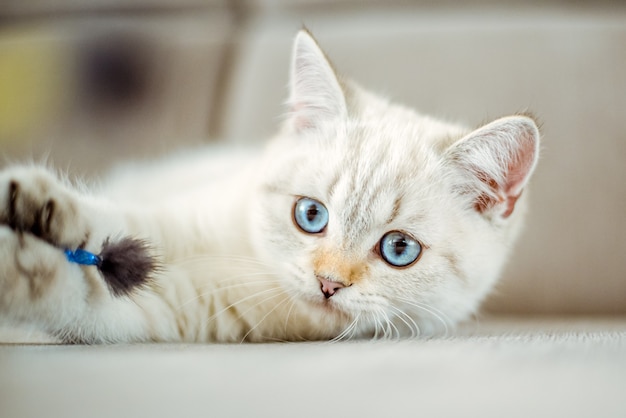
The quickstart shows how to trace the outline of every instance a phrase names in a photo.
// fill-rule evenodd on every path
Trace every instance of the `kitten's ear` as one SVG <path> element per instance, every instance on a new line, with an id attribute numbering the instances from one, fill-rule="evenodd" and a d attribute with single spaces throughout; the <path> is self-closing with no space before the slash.
<path id="1" fill-rule="evenodd" d="M 326 121 L 347 116 L 347 109 L 344 94 L 332 66 L 310 33 L 302 29 L 296 36 L 293 47 L 291 66 L 290 85 L 290 95 L 288 103 L 291 114 L 290 121 L 296 132 L 301 131 L 315 126 Z"/>
<path id="2" fill-rule="evenodd" d="M 449 160 L 462 170 L 467 181 L 463 186 L 462 192 L 471 194 L 474 199 L 474 207 L 478 212 L 492 216 L 509 217 L 514 210 L 516 202 L 528 181 L 536 165 L 538 158 L 540 134 L 535 123 L 531 118 L 523 116 L 512 116 L 499 119 L 469 134 L 450 147 L 447 152 Z"/>

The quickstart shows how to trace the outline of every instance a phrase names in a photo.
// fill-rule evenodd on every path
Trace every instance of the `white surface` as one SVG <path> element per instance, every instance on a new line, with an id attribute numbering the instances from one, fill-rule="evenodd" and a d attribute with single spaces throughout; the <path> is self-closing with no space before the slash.
<path id="1" fill-rule="evenodd" d="M 195 345 L 31 346 L 9 345 L 0 346 L 0 417 L 141 417 L 225 417 L 313 417 L 328 416 L 357 417 L 442 416 L 485 417 L 626 417 L 626 319 L 553 321 L 508 319 L 472 325 L 455 337 L 423 341 L 280 344 L 258 345 Z"/>

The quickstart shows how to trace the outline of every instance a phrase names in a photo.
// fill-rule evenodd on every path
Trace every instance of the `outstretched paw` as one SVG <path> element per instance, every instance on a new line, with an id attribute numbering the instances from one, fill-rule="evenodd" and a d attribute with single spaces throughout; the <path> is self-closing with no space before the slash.
<path id="1" fill-rule="evenodd" d="M 45 169 L 36 167 L 15 167 L 0 173 L 0 224 L 4 224 L 17 232 L 27 232 L 55 246 L 73 248 L 81 246 L 88 241 L 89 229 L 85 218 L 81 213 L 78 196 L 66 185 Z"/>
<path id="2" fill-rule="evenodd" d="M 87 214 L 93 214 L 96 208 L 86 199 L 45 169 L 36 167 L 15 167 L 0 173 L 0 227 L 9 231 L 23 242 L 38 241 L 41 248 L 48 247 L 46 251 L 51 251 L 67 264 L 71 263 L 84 266 L 95 266 L 114 295 L 125 295 L 146 284 L 149 279 L 157 268 L 158 264 L 148 243 L 141 239 L 120 234 L 112 240 L 93 224 Z M 27 253 L 25 249 L 20 247 L 15 251 Z"/>

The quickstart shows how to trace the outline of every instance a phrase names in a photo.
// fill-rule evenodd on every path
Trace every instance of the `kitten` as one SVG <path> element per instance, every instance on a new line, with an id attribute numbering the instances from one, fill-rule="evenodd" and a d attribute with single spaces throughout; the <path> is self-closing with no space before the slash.
<path id="1" fill-rule="evenodd" d="M 281 341 L 417 336 L 443 332 L 472 313 L 493 286 L 519 231 L 526 201 L 520 197 L 538 160 L 539 132 L 532 118 L 520 115 L 501 118 L 474 131 L 426 117 L 373 95 L 338 75 L 308 31 L 298 33 L 293 50 L 288 117 L 281 131 L 263 153 L 209 149 L 171 158 L 163 162 L 117 170 L 100 190 L 89 191 L 36 166 L 11 167 L 0 172 L 0 318 L 34 324 L 67 342 L 195 341 L 200 342 Z M 101 266 L 81 265 L 67 261 L 64 250 L 78 248 L 101 254 Z"/>

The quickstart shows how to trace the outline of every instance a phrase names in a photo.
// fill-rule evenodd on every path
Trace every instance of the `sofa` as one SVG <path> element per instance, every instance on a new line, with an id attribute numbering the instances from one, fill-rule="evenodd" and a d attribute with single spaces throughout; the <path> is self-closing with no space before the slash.
<path id="1" fill-rule="evenodd" d="M 98 1 L 91 4 L 67 0 L 48 2 L 8 2 L 3 11 L 7 24 L 0 34 L 0 96 L 0 153 L 8 160 L 44 157 L 87 177 L 96 176 L 124 158 L 154 158 L 181 147 L 207 142 L 260 143 L 278 128 L 285 98 L 291 40 L 303 23 L 313 32 L 338 70 L 372 90 L 426 113 L 474 126 L 503 115 L 531 111 L 540 120 L 543 140 L 541 159 L 529 189 L 530 205 L 526 226 L 499 283 L 478 314 L 447 335 L 421 340 L 239 345 L 171 345 L 66 346 L 37 331 L 0 323 L 0 417 L 73 416 L 335 416 L 626 417 L 626 241 L 626 7 L 620 2 L 540 2 L 444 1 L 268 0 Z M 109 74 L 93 73 L 93 59 L 104 55 L 118 64 Z M 10 107 L 17 85 L 22 108 Z M 23 68 L 17 77 L 6 68 Z"/>

